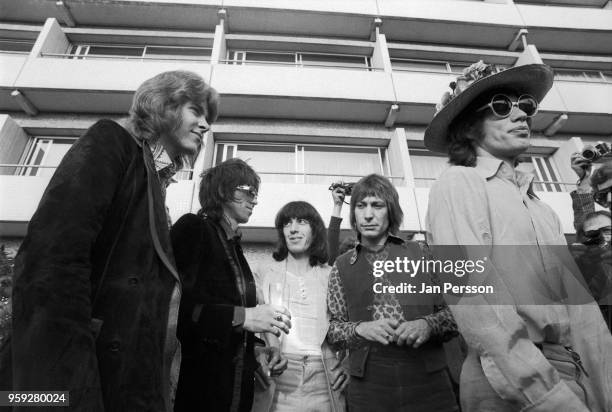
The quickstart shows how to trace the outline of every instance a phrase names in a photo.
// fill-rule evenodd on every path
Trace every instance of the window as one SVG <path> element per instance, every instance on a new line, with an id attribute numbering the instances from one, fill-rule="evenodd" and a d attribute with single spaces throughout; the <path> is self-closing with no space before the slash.
<path id="1" fill-rule="evenodd" d="M 365 56 L 353 55 L 324 54 L 308 53 L 299 53 L 300 61 L 303 66 L 318 66 L 344 68 L 370 68 L 370 58 Z"/>
<path id="2" fill-rule="evenodd" d="M 234 157 L 240 158 L 248 162 L 260 175 L 263 182 L 291 183 L 328 184 L 336 180 L 355 181 L 359 178 L 368 174 L 375 173 L 386 175 L 390 175 L 385 149 L 372 147 L 337 146 L 282 144 L 264 144 L 217 143 L 215 164 Z"/>
<path id="3" fill-rule="evenodd" d="M 295 145 L 248 144 L 217 144 L 217 155 L 215 164 L 218 164 L 225 160 L 233 158 L 239 158 L 244 160 L 259 173 L 263 181 L 278 183 L 290 183 L 296 181 L 296 150 Z"/>
<path id="4" fill-rule="evenodd" d="M 77 139 L 76 137 L 37 137 L 32 139 L 25 152 L 19 167 L 16 167 L 16 174 L 24 176 L 51 177 L 64 156 Z M 193 171 L 190 169 L 183 168 L 172 177 L 177 180 L 192 180 Z M 165 151 L 161 153 L 160 158 L 156 158 L 156 163 L 165 164 L 170 164 L 170 160 Z"/>
<path id="5" fill-rule="evenodd" d="M 103 58 L 119 58 L 136 59 L 159 60 L 210 60 L 211 48 L 200 47 L 174 46 L 125 45 L 84 44 L 79 45 L 73 45 L 69 53 L 74 59 L 82 59 L 86 57 Z"/>
<path id="6" fill-rule="evenodd" d="M 233 58 L 232 59 L 234 64 L 259 63 L 268 63 L 289 64 L 294 65 L 296 62 L 296 54 L 287 52 L 269 52 L 261 51 L 263 52 L 243 51 L 232 51 Z"/>
<path id="7" fill-rule="evenodd" d="M 228 64 L 236 64 L 240 65 L 247 64 L 274 64 L 311 67 L 358 68 L 362 68 L 366 69 L 370 68 L 370 59 L 368 56 L 344 54 L 318 53 L 285 51 L 262 51 L 240 50 L 228 51 Z"/>
<path id="8" fill-rule="evenodd" d="M 28 167 L 19 167 L 16 174 L 27 176 L 47 177 L 52 175 L 64 156 L 76 140 L 75 138 L 39 137 L 33 139 L 32 143 L 26 151 L 23 164 Z"/>
<path id="9" fill-rule="evenodd" d="M 160 46 L 145 46 L 144 55 L 145 58 L 169 60 L 193 59 L 194 60 L 210 60 L 211 49 L 202 47 L 182 47 Z"/>
<path id="10" fill-rule="evenodd" d="M 376 173 L 384 175 L 390 175 L 389 171 L 385 164 L 384 160 L 383 149 L 377 148 L 342 147 L 307 146 L 300 146 L 303 157 L 304 183 L 327 184 L 337 180 L 350 181 L 354 181 L 361 177 L 372 173 Z"/>
<path id="11" fill-rule="evenodd" d="M 420 188 L 430 188 L 438 178 L 449 166 L 448 159 L 446 156 L 438 155 L 426 149 L 409 149 L 409 151 L 412 167 L 415 184 L 415 187 Z"/>
<path id="12" fill-rule="evenodd" d="M 94 56 L 102 56 L 125 57 L 123 56 L 139 57 L 143 56 L 144 47 L 123 46 L 112 46 L 93 45 L 87 46 L 88 50 L 87 55 Z"/>
<path id="13" fill-rule="evenodd" d="M 0 51 L 5 52 L 27 53 L 30 52 L 34 44 L 34 40 L 14 39 L 0 38 Z"/>

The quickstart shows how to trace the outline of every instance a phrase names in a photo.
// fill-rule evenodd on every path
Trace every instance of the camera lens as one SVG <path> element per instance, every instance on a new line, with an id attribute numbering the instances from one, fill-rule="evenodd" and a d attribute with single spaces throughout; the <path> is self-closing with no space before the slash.
<path id="1" fill-rule="evenodd" d="M 588 147 L 585 147 L 582 153 L 582 156 L 586 159 L 591 161 L 595 160 L 599 157 L 599 153 L 597 149 L 591 146 L 586 146 Z"/>

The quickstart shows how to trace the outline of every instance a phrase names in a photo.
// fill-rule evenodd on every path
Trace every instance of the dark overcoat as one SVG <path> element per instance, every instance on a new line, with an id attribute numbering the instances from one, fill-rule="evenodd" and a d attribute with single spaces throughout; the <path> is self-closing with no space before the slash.
<path id="1" fill-rule="evenodd" d="M 183 284 L 183 297 L 181 303 L 178 330 L 178 336 L 181 343 L 183 359 L 176 397 L 175 411 L 250 411 L 253 397 L 253 384 L 256 365 L 254 354 L 254 334 L 232 326 L 235 306 L 252 307 L 256 305 L 255 282 L 237 239 L 228 239 L 222 228 L 211 219 L 199 217 L 193 214 L 187 214 L 180 218 L 172 228 L 171 236 L 177 264 Z M 236 282 L 238 269 L 235 264 L 241 267 L 246 292 L 243 301 Z"/>
<path id="2" fill-rule="evenodd" d="M 133 137 L 121 126 L 111 120 L 102 120 L 93 125 L 69 150 L 51 180 L 29 225 L 27 234 L 16 257 L 15 271 L 13 337 L 13 385 L 16 390 L 70 390 L 70 409 L 82 411 L 162 411 L 171 409 L 169 371 L 176 366 L 178 349 L 175 332 L 180 296 L 180 284 L 172 255 L 163 197 L 151 153 L 147 144 Z"/>

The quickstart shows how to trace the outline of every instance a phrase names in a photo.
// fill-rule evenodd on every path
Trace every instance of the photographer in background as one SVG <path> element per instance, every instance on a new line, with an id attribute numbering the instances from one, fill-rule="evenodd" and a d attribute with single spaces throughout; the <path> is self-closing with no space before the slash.
<path id="1" fill-rule="evenodd" d="M 584 219 L 587 214 L 595 211 L 594 204 L 593 193 L 589 178 L 592 171 L 592 161 L 585 158 L 581 152 L 576 152 L 571 155 L 571 167 L 578 177 L 576 189 L 570 193 L 574 215 L 574 225 L 576 232 L 576 242 L 582 243 L 584 240 L 584 235 L 582 229 Z"/>
<path id="2" fill-rule="evenodd" d="M 610 210 L 612 206 L 612 159 L 604 164 L 594 172 L 591 178 L 591 186 L 594 192 L 593 197 L 594 201 L 601 205 L 601 206 Z"/>
<path id="3" fill-rule="evenodd" d="M 576 152 L 571 155 L 571 167 L 579 178 L 576 185 L 576 190 L 570 193 L 574 214 L 574 226 L 576 230 L 576 242 L 583 243 L 585 240 L 582 225 L 587 214 L 595 211 L 595 202 L 606 208 L 610 209 L 610 193 L 612 193 L 612 160 L 609 160 L 592 173 L 593 169 L 593 162 L 603 157 L 608 158 L 612 157 L 612 147 L 608 144 L 604 143 L 600 143 L 594 146 L 586 146 L 582 152 Z"/>
<path id="4" fill-rule="evenodd" d="M 612 157 L 612 149 L 608 144 L 602 143 L 594 147 L 588 146 L 582 152 L 576 152 L 571 155 L 571 167 L 579 178 L 576 185 L 576 189 L 570 193 L 572 200 L 574 215 L 574 226 L 576 230 L 576 241 L 581 243 L 585 240 L 582 225 L 587 214 L 595 211 L 595 202 L 610 210 L 612 193 L 612 160 L 605 163 L 592 173 L 593 167 L 593 162 L 603 156 L 608 157 Z"/>
<path id="5" fill-rule="evenodd" d="M 594 298 L 598 303 L 603 316 L 609 329 L 612 330 L 612 266 L 611 231 L 612 219 L 609 211 L 595 211 L 595 201 L 605 207 L 610 207 L 610 190 L 612 186 L 612 161 L 603 164 L 591 175 L 593 167 L 592 161 L 600 156 L 591 156 L 592 148 L 587 147 L 582 153 L 578 152 L 571 155 L 571 167 L 579 177 L 576 190 L 570 193 L 572 200 L 574 212 L 574 225 L 576 229 L 576 241 L 582 244 L 572 249 L 577 263 Z M 600 148 L 599 152 L 594 152 L 603 157 L 608 153 L 606 145 L 602 144 L 594 148 Z"/>
<path id="6" fill-rule="evenodd" d="M 612 252 L 611 244 L 612 221 L 610 212 L 601 210 L 587 214 L 582 227 L 582 231 L 584 235 L 583 247 L 576 258 L 576 262 L 582 273 L 592 295 L 599 306 L 608 328 L 612 331 Z"/>
<path id="7" fill-rule="evenodd" d="M 329 189 L 332 193 L 333 205 L 333 209 L 327 231 L 328 249 L 329 258 L 328 261 L 329 265 L 333 265 L 337 256 L 352 248 L 357 239 L 351 236 L 347 238 L 340 244 L 340 230 L 342 219 L 341 215 L 342 207 L 345 202 L 345 197 L 351 195 L 352 189 L 355 183 L 348 183 L 340 181 L 332 183 Z"/>

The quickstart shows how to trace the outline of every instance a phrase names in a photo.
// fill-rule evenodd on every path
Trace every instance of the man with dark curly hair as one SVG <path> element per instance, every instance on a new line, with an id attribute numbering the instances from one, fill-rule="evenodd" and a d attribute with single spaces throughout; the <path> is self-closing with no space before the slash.
<path id="1" fill-rule="evenodd" d="M 240 242 L 241 236 L 239 225 L 248 222 L 257 203 L 260 179 L 256 172 L 241 159 L 231 159 L 205 171 L 200 184 L 199 199 L 202 207 L 197 215 L 187 214 L 181 217 L 171 229 L 171 239 L 184 289 L 180 309 L 177 335 L 182 345 L 183 359 L 177 391 L 175 411 L 209 410 L 214 411 L 250 411 L 253 402 L 255 373 L 265 381 L 283 372 L 288 363 L 280 357 L 278 348 L 266 347 L 263 342 L 255 337 L 255 333 L 268 332 L 277 335 L 290 332 L 290 314 L 286 308 L 273 305 L 257 305 L 256 286 L 251 270 L 244 256 Z"/>

